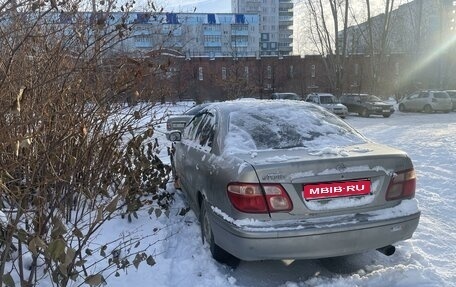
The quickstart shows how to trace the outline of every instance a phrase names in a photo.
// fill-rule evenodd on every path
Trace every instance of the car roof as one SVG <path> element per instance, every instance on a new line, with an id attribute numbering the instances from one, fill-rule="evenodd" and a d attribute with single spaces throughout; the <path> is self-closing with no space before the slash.
<path id="1" fill-rule="evenodd" d="M 286 100 L 279 100 L 281 101 L 274 100 L 270 100 L 248 99 L 249 100 L 243 99 L 245 100 L 236 100 L 221 102 L 214 103 L 204 109 L 207 110 L 213 109 L 218 110 L 223 113 L 228 113 L 242 109 L 247 108 L 255 108 L 256 106 L 263 105 L 283 107 L 290 106 L 295 106 L 300 105 L 304 107 L 313 107 L 313 105 L 304 101 Z"/>
<path id="2" fill-rule="evenodd" d="M 329 93 L 321 93 L 315 92 L 317 93 L 311 93 L 307 96 L 311 95 L 324 96 L 334 96 L 333 94 Z"/>

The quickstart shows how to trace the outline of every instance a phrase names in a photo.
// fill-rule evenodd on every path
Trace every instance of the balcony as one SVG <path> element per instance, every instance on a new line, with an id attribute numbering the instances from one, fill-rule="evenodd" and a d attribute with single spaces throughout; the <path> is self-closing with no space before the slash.
<path id="1" fill-rule="evenodd" d="M 247 30 L 231 30 L 231 35 L 236 36 L 247 36 L 249 35 L 249 31 Z"/>
<path id="2" fill-rule="evenodd" d="M 231 43 L 232 48 L 233 47 L 248 47 L 248 42 L 240 41 L 237 42 L 233 41 Z"/>
<path id="3" fill-rule="evenodd" d="M 221 36 L 222 34 L 223 33 L 219 30 L 204 30 L 203 35 L 212 36 L 210 35 L 215 36 Z"/>
<path id="4" fill-rule="evenodd" d="M 222 45 L 222 43 L 220 42 L 216 42 L 213 41 L 209 42 L 204 42 L 204 47 L 221 47 Z"/>

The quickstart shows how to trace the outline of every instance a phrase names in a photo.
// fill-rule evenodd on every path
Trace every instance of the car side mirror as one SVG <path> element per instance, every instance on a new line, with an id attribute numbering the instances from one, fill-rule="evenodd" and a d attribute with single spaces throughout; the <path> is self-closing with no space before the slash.
<path id="1" fill-rule="evenodd" d="M 171 131 L 171 132 L 167 134 L 167 139 L 171 141 L 176 142 L 181 141 L 181 132 L 179 131 Z"/>

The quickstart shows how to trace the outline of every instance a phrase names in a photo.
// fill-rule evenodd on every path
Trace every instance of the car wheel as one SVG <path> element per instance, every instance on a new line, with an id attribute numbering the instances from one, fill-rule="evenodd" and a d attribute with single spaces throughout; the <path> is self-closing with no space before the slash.
<path id="1" fill-rule="evenodd" d="M 199 222 L 200 220 L 201 231 L 203 244 L 206 243 L 208 244 L 211 254 L 214 259 L 219 262 L 227 265 L 233 268 L 235 268 L 239 265 L 240 261 L 238 258 L 232 255 L 220 247 L 215 243 L 214 237 L 210 222 L 209 216 L 207 210 L 207 203 L 204 199 L 201 204 Z"/>
<path id="2" fill-rule="evenodd" d="M 432 113 L 433 111 L 432 107 L 430 105 L 426 105 L 423 110 L 424 110 L 425 113 Z"/>
<path id="3" fill-rule="evenodd" d="M 399 107 L 399 111 L 402 112 L 406 112 L 406 109 L 404 104 L 400 104 Z"/>
<path id="4" fill-rule="evenodd" d="M 360 116 L 361 115 L 363 117 L 369 117 L 369 113 L 367 109 L 365 107 L 361 112 Z"/>

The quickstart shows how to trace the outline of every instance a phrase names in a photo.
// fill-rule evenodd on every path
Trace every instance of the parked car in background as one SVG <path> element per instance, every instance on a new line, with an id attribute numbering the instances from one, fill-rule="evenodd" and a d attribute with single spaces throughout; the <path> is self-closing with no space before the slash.
<path id="1" fill-rule="evenodd" d="M 167 131 L 177 130 L 182 131 L 185 127 L 189 120 L 201 110 L 208 105 L 210 104 L 208 103 L 203 103 L 205 104 L 196 105 L 185 112 L 181 115 L 175 115 L 169 116 L 166 123 L 166 127 Z"/>
<path id="2" fill-rule="evenodd" d="M 271 95 L 271 99 L 280 99 L 297 100 L 302 100 L 302 97 L 295 93 L 283 92 L 285 93 L 272 93 Z"/>
<path id="3" fill-rule="evenodd" d="M 301 101 L 247 100 L 215 103 L 205 108 L 190 121 L 183 132 L 172 132 L 175 148 L 172 164 L 174 168 L 176 183 L 200 221 L 203 240 L 207 243 L 214 259 L 223 262 L 236 258 L 249 261 L 275 259 L 306 259 L 339 256 L 376 249 L 390 256 L 394 251 L 393 244 L 411 237 L 418 225 L 420 214 L 414 195 L 416 178 L 412 162 L 405 152 L 370 141 L 334 114 L 319 106 Z"/>
<path id="4" fill-rule="evenodd" d="M 456 110 L 456 90 L 447 90 L 446 93 L 450 96 L 452 103 L 452 109 L 455 110 Z"/>
<path id="5" fill-rule="evenodd" d="M 429 90 L 427 91 L 421 91 L 413 93 L 407 96 L 400 101 L 398 107 L 400 112 L 416 111 L 420 111 L 428 113 L 431 113 L 435 111 L 450 112 L 453 108 L 452 101 L 450 97 L 446 92 L 442 91 L 435 91 Z"/>
<path id="6" fill-rule="evenodd" d="M 391 116 L 394 112 L 394 106 L 386 102 L 375 96 L 366 94 L 343 94 L 340 98 L 340 102 L 346 106 L 347 106 L 349 113 L 357 113 L 361 116 L 365 117 L 369 117 L 371 115 L 380 115 L 386 118 Z"/>
<path id="7" fill-rule="evenodd" d="M 306 102 L 309 102 L 314 103 L 320 105 L 328 110 L 341 117 L 341 118 L 345 118 L 348 114 L 348 110 L 346 106 L 340 103 L 339 102 L 335 96 L 329 93 L 312 93 L 306 96 Z"/>

